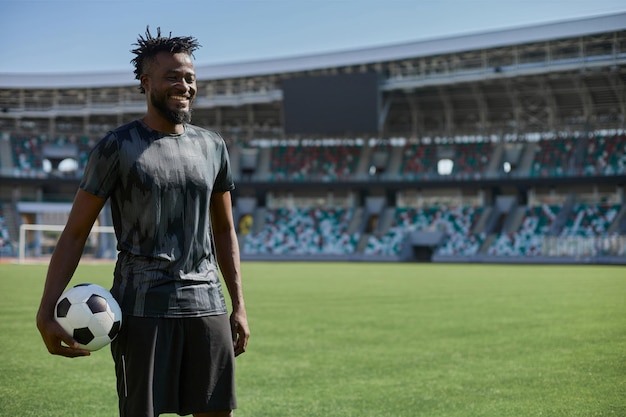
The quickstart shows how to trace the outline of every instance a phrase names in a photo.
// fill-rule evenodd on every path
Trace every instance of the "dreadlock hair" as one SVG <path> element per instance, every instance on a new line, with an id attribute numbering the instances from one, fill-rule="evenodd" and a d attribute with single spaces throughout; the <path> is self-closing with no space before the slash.
<path id="1" fill-rule="evenodd" d="M 190 36 L 186 37 L 172 37 L 171 32 L 168 37 L 162 36 L 160 27 L 157 27 L 157 33 L 155 38 L 151 33 L 147 25 L 145 36 L 139 35 L 137 42 L 132 45 L 138 47 L 130 51 L 136 55 L 130 62 L 135 66 L 134 74 L 138 81 L 145 70 L 146 61 L 151 61 L 159 52 L 180 53 L 187 53 L 193 57 L 193 52 L 201 46 L 195 38 Z M 144 87 L 140 85 L 139 89 L 141 93 L 145 93 Z"/>

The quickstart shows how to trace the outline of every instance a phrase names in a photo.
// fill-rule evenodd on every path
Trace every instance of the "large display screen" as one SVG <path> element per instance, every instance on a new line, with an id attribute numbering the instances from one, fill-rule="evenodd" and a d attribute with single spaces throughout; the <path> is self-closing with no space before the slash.
<path id="1" fill-rule="evenodd" d="M 336 134 L 340 135 L 351 134 L 376 134 L 378 130 L 378 121 L 380 104 L 378 82 L 378 75 L 374 73 L 360 73 L 356 74 L 347 74 L 316 76 L 304 76 L 287 79 L 282 82 L 285 130 L 286 134 L 319 134 L 323 135 Z"/>

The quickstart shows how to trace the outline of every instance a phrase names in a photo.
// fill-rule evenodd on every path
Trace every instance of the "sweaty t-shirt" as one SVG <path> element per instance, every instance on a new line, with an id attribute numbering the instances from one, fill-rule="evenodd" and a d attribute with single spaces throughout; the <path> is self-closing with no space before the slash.
<path id="1" fill-rule="evenodd" d="M 80 189 L 103 198 L 110 198 L 113 223 L 118 244 L 119 253 L 115 269 L 112 293 L 126 314 L 143 317 L 193 317 L 226 313 L 224 296 L 219 279 L 209 212 L 210 200 L 212 192 L 225 192 L 234 189 L 226 145 L 219 134 L 191 125 L 185 125 L 185 133 L 178 135 L 166 134 L 152 130 L 138 119 L 110 132 L 91 150 Z"/>

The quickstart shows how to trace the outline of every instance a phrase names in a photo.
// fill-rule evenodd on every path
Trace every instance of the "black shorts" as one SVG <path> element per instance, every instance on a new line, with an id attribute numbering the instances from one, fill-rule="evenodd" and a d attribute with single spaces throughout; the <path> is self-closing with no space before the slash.
<path id="1" fill-rule="evenodd" d="M 228 315 L 220 315 L 194 318 L 171 319 L 124 316 L 121 331 L 110 346 L 115 363 L 120 417 L 155 417 L 162 413 L 177 413 L 181 415 L 217 411 L 228 411 L 236 408 L 233 341 Z"/>

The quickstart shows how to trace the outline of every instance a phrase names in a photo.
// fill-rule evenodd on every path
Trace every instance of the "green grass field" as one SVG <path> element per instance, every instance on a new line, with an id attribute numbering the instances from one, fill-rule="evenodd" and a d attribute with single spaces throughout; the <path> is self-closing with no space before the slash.
<path id="1" fill-rule="evenodd" d="M 494 416 L 626 416 L 626 268 L 602 266 L 541 266 L 327 263 L 244 263 L 245 293 L 252 334 L 248 351 L 238 359 L 238 417 L 289 416 Z M 113 366 L 108 347 L 87 358 L 69 359 L 48 355 L 33 322 L 45 275 L 46 266 L 0 265 L 0 416 L 91 416 L 117 416 Z M 93 282 L 110 287 L 112 265 L 81 265 L 72 283 Z"/>

